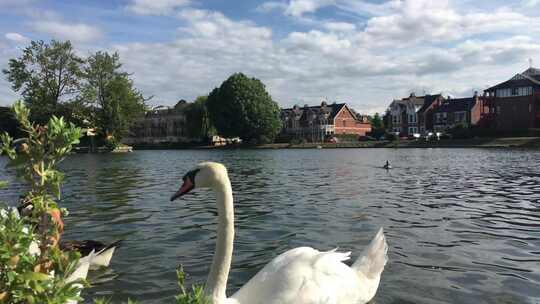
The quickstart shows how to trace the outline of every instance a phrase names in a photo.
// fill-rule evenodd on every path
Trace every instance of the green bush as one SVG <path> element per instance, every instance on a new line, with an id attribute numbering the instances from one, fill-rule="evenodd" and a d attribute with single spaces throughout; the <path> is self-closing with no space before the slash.
<path id="1" fill-rule="evenodd" d="M 180 294 L 175 297 L 176 301 L 176 304 L 211 304 L 210 299 L 204 294 L 204 290 L 203 286 L 199 285 L 193 285 L 190 291 L 187 291 L 185 287 L 185 274 L 181 266 L 177 271 L 177 275 L 178 285 L 180 289 Z"/>
<path id="2" fill-rule="evenodd" d="M 68 283 L 67 279 L 77 266 L 79 255 L 75 253 L 67 254 L 61 252 L 57 245 L 63 226 L 60 217 L 61 212 L 57 203 L 60 196 L 60 185 L 63 179 L 63 174 L 56 170 L 56 166 L 71 150 L 72 145 L 77 143 L 80 136 L 80 129 L 70 124 L 66 124 L 62 118 L 52 117 L 46 126 L 35 125 L 29 121 L 29 111 L 20 101 L 13 106 L 15 115 L 27 137 L 17 151 L 12 147 L 13 140 L 6 132 L 0 136 L 1 141 L 0 154 L 7 155 L 10 160 L 8 165 L 15 168 L 18 177 L 28 183 L 30 190 L 24 196 L 24 202 L 31 202 L 34 208 L 27 216 L 20 218 L 17 211 L 2 209 L 0 219 L 0 303 L 20 304 L 37 303 L 62 304 L 69 300 L 80 300 L 79 293 L 85 281 L 79 280 Z"/>
<path id="3" fill-rule="evenodd" d="M 356 134 L 337 134 L 333 136 L 339 139 L 337 140 L 340 142 L 356 142 L 359 140 L 359 136 Z"/>

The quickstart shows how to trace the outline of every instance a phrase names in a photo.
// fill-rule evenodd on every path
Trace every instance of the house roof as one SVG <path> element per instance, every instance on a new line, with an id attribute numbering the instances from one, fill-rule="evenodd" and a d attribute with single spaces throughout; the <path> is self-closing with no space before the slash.
<path id="1" fill-rule="evenodd" d="M 432 104 L 436 99 L 442 96 L 441 94 L 437 94 L 435 95 L 425 95 L 424 98 L 424 103 L 421 108 L 416 112 L 421 113 L 422 113 L 426 111 Z"/>
<path id="2" fill-rule="evenodd" d="M 287 114 L 293 112 L 301 116 L 302 120 L 308 113 L 312 113 L 317 115 L 322 113 L 329 114 L 329 118 L 334 118 L 339 112 L 346 104 L 344 103 L 340 103 L 326 104 L 324 101 L 321 105 L 313 106 L 309 106 L 305 105 L 304 107 L 297 106 L 290 108 L 281 109 L 281 113 Z"/>
<path id="3" fill-rule="evenodd" d="M 444 102 L 438 107 L 434 110 L 434 113 L 453 112 L 470 111 L 474 106 L 476 102 L 476 101 L 475 97 L 468 97 L 470 98 L 448 99 Z"/>
<path id="4" fill-rule="evenodd" d="M 520 87 L 529 86 L 540 87 L 540 69 L 533 68 L 531 67 L 525 71 L 516 75 L 510 79 L 504 82 L 498 84 L 485 90 L 486 91 L 492 91 L 501 88 L 505 88 Z"/>

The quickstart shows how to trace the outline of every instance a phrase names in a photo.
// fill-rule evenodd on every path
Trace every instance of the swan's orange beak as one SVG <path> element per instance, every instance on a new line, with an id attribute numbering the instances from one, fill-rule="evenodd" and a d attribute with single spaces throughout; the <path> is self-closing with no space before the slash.
<path id="1" fill-rule="evenodd" d="M 178 198 L 189 192 L 194 188 L 194 184 L 191 182 L 190 178 L 185 178 L 183 183 L 179 190 L 170 198 L 170 201 L 173 201 Z"/>

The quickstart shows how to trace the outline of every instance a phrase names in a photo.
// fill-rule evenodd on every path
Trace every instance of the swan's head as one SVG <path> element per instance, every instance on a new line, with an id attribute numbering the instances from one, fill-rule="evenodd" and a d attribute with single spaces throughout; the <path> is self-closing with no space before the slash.
<path id="1" fill-rule="evenodd" d="M 195 168 L 187 172 L 182 178 L 183 182 L 181 188 L 170 198 L 171 202 L 187 193 L 196 188 L 213 188 L 221 182 L 228 181 L 228 175 L 225 166 L 219 163 L 211 162 L 204 162 L 198 164 Z"/>

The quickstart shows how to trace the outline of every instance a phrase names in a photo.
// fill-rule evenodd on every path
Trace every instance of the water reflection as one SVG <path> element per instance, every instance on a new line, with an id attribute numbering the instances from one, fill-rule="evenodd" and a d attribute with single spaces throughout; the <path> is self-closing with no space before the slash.
<path id="1" fill-rule="evenodd" d="M 380 226 L 385 226 L 390 247 L 390 262 L 385 270 L 375 303 L 534 303 L 540 300 L 540 168 L 530 165 L 540 163 L 540 152 L 523 150 L 366 149 L 330 150 L 260 150 L 215 151 L 140 151 L 126 155 L 73 155 L 62 165 L 68 176 L 63 201 L 72 213 L 66 221 L 67 238 L 92 238 L 108 241 L 124 239 L 124 245 L 117 252 L 110 269 L 92 275 L 97 284 L 86 292 L 86 298 L 107 295 L 118 301 L 130 297 L 145 303 L 170 303 L 176 291 L 175 268 L 181 262 L 193 282 L 204 282 L 211 261 L 215 239 L 215 208 L 213 195 L 207 191 L 199 191 L 178 202 L 170 203 L 168 198 L 180 185 L 182 175 L 200 160 L 219 161 L 228 166 L 235 197 L 237 234 L 229 289 L 234 291 L 276 255 L 292 247 L 308 245 L 324 250 L 339 247 L 357 256 Z M 14 203 L 21 186 L 14 184 L 14 188 L 1 192 L 0 198 Z M 395 169 L 388 171 L 379 169 L 388 159 Z M 0 178 L 11 178 L 11 171 L 0 171 Z"/>

